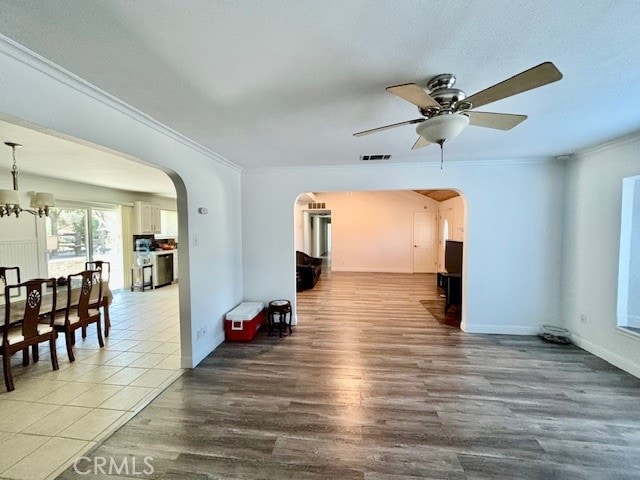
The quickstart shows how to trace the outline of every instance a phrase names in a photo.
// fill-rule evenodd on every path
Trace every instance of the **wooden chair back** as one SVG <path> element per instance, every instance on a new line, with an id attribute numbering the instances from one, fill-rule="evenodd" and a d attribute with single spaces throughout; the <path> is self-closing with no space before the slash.
<path id="1" fill-rule="evenodd" d="M 16 266 L 14 267 L 0 267 L 0 281 L 3 285 L 2 286 L 21 284 L 20 268 Z M 17 294 L 14 292 L 15 296 L 19 295 L 19 290 Z"/>
<path id="2" fill-rule="evenodd" d="M 103 273 L 101 278 L 103 282 L 108 282 L 110 279 L 110 261 L 96 260 L 89 262 L 85 262 L 85 270 L 99 270 Z"/>
<path id="3" fill-rule="evenodd" d="M 57 293 L 55 283 L 55 279 L 39 279 L 30 280 L 16 285 L 7 285 L 4 290 L 5 292 L 5 321 L 3 335 L 7 335 L 12 324 L 16 324 L 18 319 L 21 323 L 23 340 L 27 341 L 31 338 L 38 336 L 38 330 L 39 320 L 46 314 L 49 318 L 49 324 L 52 325 L 56 307 L 57 297 Z M 47 311 L 42 312 L 43 296 L 46 291 L 48 289 Z M 4 344 L 7 345 L 6 337 Z M 14 298 L 19 296 L 19 300 Z"/>
<path id="4" fill-rule="evenodd" d="M 98 289 L 98 294 L 96 298 L 101 298 L 101 291 L 102 287 L 101 276 L 101 270 L 86 270 L 79 273 L 67 276 L 67 317 L 72 309 L 77 308 L 78 317 L 82 319 L 89 317 L 89 311 L 93 289 Z M 73 295 L 74 291 L 79 293 L 77 299 Z"/>
<path id="5" fill-rule="evenodd" d="M 57 299 L 56 280 L 52 279 L 35 279 L 15 285 L 7 285 L 4 290 L 5 294 L 5 320 L 2 333 L 3 339 L 0 351 L 2 358 L 3 370 L 7 392 L 15 389 L 11 369 L 11 356 L 21 350 L 23 354 L 23 366 L 29 366 L 29 348 L 31 346 L 34 364 L 39 360 L 38 344 L 42 342 L 49 341 L 51 361 L 53 370 L 58 370 L 58 365 L 55 342 L 56 338 L 56 332 L 53 326 Z M 49 326 L 45 326 L 39 323 L 47 308 L 50 314 Z M 45 286 L 50 289 L 45 298 Z M 19 295 L 19 299 L 13 298 L 15 294 Z M 46 302 L 46 308 L 42 310 Z"/>
<path id="6" fill-rule="evenodd" d="M 94 299 L 102 298 L 102 291 L 101 270 L 87 270 L 67 276 L 67 304 L 64 315 L 60 315 L 55 319 L 54 328 L 65 333 L 67 352 L 70 362 L 74 362 L 73 346 L 75 342 L 74 330 L 81 328 L 86 332 L 86 327 L 92 323 L 96 323 L 98 340 L 100 347 L 104 346 L 100 325 L 101 315 Z"/>

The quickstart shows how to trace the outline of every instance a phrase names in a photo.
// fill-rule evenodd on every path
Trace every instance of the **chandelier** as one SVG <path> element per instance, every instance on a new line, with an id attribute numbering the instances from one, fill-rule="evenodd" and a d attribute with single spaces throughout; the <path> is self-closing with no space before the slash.
<path id="1" fill-rule="evenodd" d="M 31 196 L 31 200 L 30 209 L 23 209 L 20 205 L 20 194 L 18 188 L 18 177 L 19 173 L 17 167 L 15 150 L 22 145 L 11 142 L 4 142 L 8 147 L 12 148 L 13 160 L 13 166 L 11 171 L 13 180 L 13 189 L 0 189 L 0 217 L 9 216 L 14 213 L 17 218 L 21 212 L 27 212 L 40 217 L 49 215 L 49 209 L 55 206 L 54 194 L 42 192 L 34 192 Z"/>

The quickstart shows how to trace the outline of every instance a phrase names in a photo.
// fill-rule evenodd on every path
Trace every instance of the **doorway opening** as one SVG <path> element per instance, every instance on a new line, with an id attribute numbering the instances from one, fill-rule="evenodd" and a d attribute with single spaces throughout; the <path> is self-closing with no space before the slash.
<path id="1" fill-rule="evenodd" d="M 330 261 L 324 264 L 318 284 L 310 288 L 298 289 L 297 302 L 304 305 L 307 297 L 332 294 L 329 281 L 338 281 L 335 277 L 348 277 L 354 288 L 367 292 L 367 287 L 383 276 L 396 275 L 399 284 L 403 283 L 402 275 L 412 276 L 414 286 L 416 279 L 423 279 L 423 288 L 415 291 L 416 302 L 421 303 L 440 322 L 459 326 L 464 314 L 462 273 L 458 276 L 459 292 L 453 297 L 443 290 L 445 284 L 438 284 L 439 275 L 445 273 L 447 239 L 465 245 L 466 201 L 460 192 L 452 189 L 440 190 L 321 192 L 307 192 L 299 197 L 295 206 L 295 249 L 321 259 L 327 244 Z M 315 212 L 309 208 L 308 202 L 322 206 L 322 210 Z M 306 267 L 296 264 L 296 276 Z M 445 312 L 445 302 L 450 304 Z"/>
<path id="2" fill-rule="evenodd" d="M 331 233 L 332 229 L 331 222 L 331 211 L 327 210 L 305 210 L 303 213 L 303 252 L 313 257 L 322 259 L 322 265 L 328 273 L 331 269 L 331 254 L 332 246 Z"/>
<path id="3" fill-rule="evenodd" d="M 7 137 L 24 145 L 20 172 L 31 189 L 53 192 L 57 206 L 51 209 L 48 218 L 26 215 L 5 219 L 5 228 L 0 229 L 0 265 L 20 266 L 22 281 L 37 278 L 65 277 L 86 270 L 86 262 L 100 260 L 109 262 L 108 281 L 102 285 L 111 301 L 109 306 L 110 332 L 106 338 L 106 310 L 100 313 L 105 347 L 99 347 L 97 327 L 88 328 L 86 338 L 76 338 L 74 347 L 75 362 L 68 362 L 63 334 L 56 344 L 59 360 L 71 378 L 73 373 L 95 368 L 95 375 L 80 382 L 78 397 L 86 390 L 97 389 L 118 390 L 123 385 L 139 386 L 134 396 L 168 385 L 181 373 L 182 338 L 190 346 L 190 331 L 180 326 L 191 322 L 189 318 L 181 319 L 182 312 L 178 285 L 174 283 L 156 291 L 130 292 L 131 274 L 134 259 L 133 236 L 139 227 L 135 222 L 134 207 L 139 203 L 154 205 L 162 219 L 153 223 L 154 232 L 143 232 L 155 235 L 159 248 L 177 246 L 177 210 L 180 205 L 180 226 L 186 228 L 185 188 L 178 177 L 105 148 L 45 130 L 0 117 L 0 127 Z M 16 356 L 11 359 L 16 380 L 24 384 L 15 388 L 26 389 L 39 383 L 31 381 L 39 375 L 48 381 L 49 370 L 20 365 L 22 360 Z M 65 282 L 58 282 L 56 310 L 65 311 L 67 294 Z M 40 352 L 40 365 L 47 364 L 48 346 Z"/>

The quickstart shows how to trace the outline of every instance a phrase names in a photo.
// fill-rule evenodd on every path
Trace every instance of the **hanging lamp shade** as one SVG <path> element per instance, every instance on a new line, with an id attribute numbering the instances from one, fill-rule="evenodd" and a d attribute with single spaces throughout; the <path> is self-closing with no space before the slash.
<path id="1" fill-rule="evenodd" d="M 0 205 L 16 206 L 20 207 L 20 201 L 19 192 L 14 190 L 4 189 L 0 189 Z"/>
<path id="2" fill-rule="evenodd" d="M 442 114 L 428 119 L 418 125 L 416 129 L 417 133 L 426 140 L 431 143 L 440 143 L 457 137 L 469 124 L 469 117 L 462 114 Z"/>
<path id="3" fill-rule="evenodd" d="M 49 193 L 41 192 L 35 192 L 31 200 L 30 206 L 33 208 L 46 208 L 55 206 L 55 200 L 53 194 Z"/>

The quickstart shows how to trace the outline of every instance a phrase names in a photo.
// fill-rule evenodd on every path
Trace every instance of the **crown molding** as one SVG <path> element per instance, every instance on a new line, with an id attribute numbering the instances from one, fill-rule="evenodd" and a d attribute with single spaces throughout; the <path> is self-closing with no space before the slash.
<path id="1" fill-rule="evenodd" d="M 354 170 L 354 171 L 371 170 L 407 168 L 420 168 L 447 172 L 447 166 L 456 167 L 463 166 L 467 167 L 482 166 L 511 165 L 540 164 L 555 162 L 555 157 L 525 157 L 513 159 L 472 159 L 468 160 L 454 159 L 449 160 L 445 159 L 442 171 L 439 160 L 435 161 L 398 162 L 380 161 L 345 164 L 323 165 L 295 166 L 253 167 L 247 167 L 243 168 L 243 172 L 248 173 L 276 173 L 280 172 L 284 173 L 302 170 L 312 172 L 316 171 L 320 172 L 327 171 Z"/>
<path id="2" fill-rule="evenodd" d="M 8 56 L 89 97 L 124 114 L 142 124 L 182 144 L 222 165 L 237 171 L 242 172 L 241 167 L 206 147 L 192 140 L 184 135 L 160 122 L 149 115 L 141 111 L 58 65 L 5 36 L 0 33 L 0 51 Z"/>
<path id="3" fill-rule="evenodd" d="M 591 154 L 623 146 L 631 143 L 640 142 L 640 130 L 634 131 L 607 141 L 581 149 L 575 151 L 572 156 L 576 156 L 586 154 Z"/>

